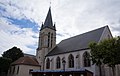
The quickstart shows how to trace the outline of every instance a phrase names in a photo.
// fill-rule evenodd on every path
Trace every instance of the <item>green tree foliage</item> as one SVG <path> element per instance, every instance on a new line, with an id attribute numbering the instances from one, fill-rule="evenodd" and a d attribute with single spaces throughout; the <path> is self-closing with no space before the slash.
<path id="1" fill-rule="evenodd" d="M 98 44 L 94 42 L 92 44 L 91 42 L 89 46 L 91 50 L 91 57 L 93 64 L 96 64 L 99 68 L 99 73 L 100 71 L 99 76 L 102 76 L 101 67 L 101 66 L 103 62 L 104 57 L 103 56 L 104 51 L 103 50 L 102 46 L 99 45 L 101 44 Z"/>
<path id="2" fill-rule="evenodd" d="M 111 67 L 112 67 L 113 73 L 114 76 L 115 76 L 115 72 L 114 68 L 115 70 L 115 65 L 120 64 L 120 37 L 116 37 L 118 38 L 113 38 L 104 40 L 99 43 L 92 43 L 90 44 L 91 52 L 91 56 L 93 63 L 100 66 L 102 63 L 106 64 Z"/>
<path id="3" fill-rule="evenodd" d="M 106 49 L 103 51 L 106 51 L 106 55 L 104 57 L 104 63 L 110 65 L 108 66 L 112 66 L 111 67 L 116 65 L 116 58 L 118 61 L 116 54 L 117 56 L 117 48 L 116 43 L 116 39 L 115 38 L 113 39 L 109 39 L 102 42 L 102 45 L 104 45 L 104 47 L 102 47 Z"/>
<path id="4" fill-rule="evenodd" d="M 120 64 L 120 38 L 118 37 L 116 38 L 115 38 L 104 41 L 105 43 L 102 44 L 104 45 L 106 43 L 106 46 L 103 48 L 107 48 L 105 49 L 106 53 L 106 54 L 104 58 L 105 58 L 104 61 L 104 63 L 111 67 L 112 67 L 113 73 L 114 76 L 115 76 L 115 65 Z"/>
<path id="5" fill-rule="evenodd" d="M 18 49 L 20 48 L 14 47 L 10 49 L 4 52 L 3 52 L 2 56 L 8 58 L 12 59 L 12 63 L 13 62 L 19 58 L 24 56 L 23 52 L 21 51 L 23 50 Z"/>
<path id="6" fill-rule="evenodd" d="M 93 43 L 90 44 L 91 52 L 91 57 L 93 62 L 94 63 L 92 64 L 101 65 L 104 57 L 103 56 L 104 52 L 102 46 L 99 46 L 102 44 L 98 44 L 93 42 Z"/>
<path id="7" fill-rule="evenodd" d="M 117 46 L 116 50 L 117 52 L 116 56 L 117 54 L 117 58 L 119 58 L 117 61 L 116 59 L 116 64 L 120 64 L 120 36 L 119 35 L 116 39 L 117 41 L 116 48 Z"/>
<path id="8" fill-rule="evenodd" d="M 8 58 L 0 57 L 0 76 L 2 72 L 5 72 L 7 74 L 8 69 L 12 61 L 10 58 Z"/>

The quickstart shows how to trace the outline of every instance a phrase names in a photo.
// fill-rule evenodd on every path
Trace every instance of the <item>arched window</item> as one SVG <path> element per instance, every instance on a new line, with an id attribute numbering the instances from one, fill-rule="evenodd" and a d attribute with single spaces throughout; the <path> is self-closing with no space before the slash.
<path id="1" fill-rule="evenodd" d="M 83 61 L 84 67 L 89 67 L 91 65 L 90 60 L 90 54 L 88 52 L 84 52 L 83 57 Z"/>
<path id="2" fill-rule="evenodd" d="M 48 34 L 48 48 L 50 45 L 50 31 Z"/>
<path id="3" fill-rule="evenodd" d="M 50 69 L 50 60 L 51 59 L 47 58 L 46 63 L 46 69 Z"/>
<path id="4" fill-rule="evenodd" d="M 41 32 L 39 39 L 40 37 L 40 46 L 41 48 L 44 44 L 44 33 L 45 35 L 44 31 L 42 34 Z"/>
<path id="5" fill-rule="evenodd" d="M 57 57 L 56 62 L 56 67 L 58 70 L 61 66 L 60 57 Z"/>
<path id="6" fill-rule="evenodd" d="M 69 68 L 73 68 L 74 66 L 74 57 L 71 53 L 68 58 L 68 62 L 70 62 L 68 64 Z"/>
<path id="7" fill-rule="evenodd" d="M 53 45 L 53 32 L 51 35 L 51 48 Z"/>

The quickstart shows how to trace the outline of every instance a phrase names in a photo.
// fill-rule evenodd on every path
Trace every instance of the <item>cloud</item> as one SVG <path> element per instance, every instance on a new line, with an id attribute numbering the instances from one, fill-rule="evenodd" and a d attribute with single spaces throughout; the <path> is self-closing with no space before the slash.
<path id="1" fill-rule="evenodd" d="M 74 2 L 71 0 L 70 0 L 71 4 L 71 5 L 68 11 L 65 12 L 67 12 L 66 15 L 68 15 L 72 18 L 66 17 L 71 20 L 67 20 L 70 22 L 69 25 L 74 27 L 74 30 L 76 34 L 82 33 L 87 31 L 90 30 L 101 27 L 102 26 L 109 25 L 110 27 L 110 29 L 112 29 L 111 26 L 117 27 L 117 25 L 114 25 L 110 24 L 114 22 L 117 23 L 119 22 L 115 22 L 119 20 L 120 11 L 118 10 L 120 10 L 119 5 L 120 7 L 120 1 L 118 0 L 111 0 L 107 1 L 103 0 L 98 1 L 98 0 L 89 0 L 85 1 L 87 0 L 82 1 L 84 0 L 74 1 Z M 112 32 L 114 36 L 117 34 L 113 33 L 116 31 L 112 31 Z M 71 9 L 73 6 L 74 9 Z M 68 19 L 64 20 L 64 21 L 68 21 L 66 20 Z M 70 4 L 66 5 L 69 6 L 69 5 Z M 67 29 L 69 29 L 68 26 Z M 76 5 L 76 8 L 74 8 L 75 7 Z M 72 29 L 73 31 L 73 28 Z"/>
<path id="2" fill-rule="evenodd" d="M 114 23 L 115 22 L 111 23 L 111 30 L 114 31 L 115 36 L 120 36 L 120 18 L 119 21 L 117 21 Z"/>
<path id="3" fill-rule="evenodd" d="M 112 32 L 114 36 L 116 35 L 120 35 L 119 26 L 120 28 L 120 21 L 119 23 L 120 15 L 120 11 L 119 5 L 120 7 L 120 1 L 118 0 L 74 0 L 52 0 L 51 8 L 52 12 L 53 22 L 56 22 L 57 34 L 57 43 L 58 43 L 62 40 L 79 34 L 98 28 L 102 26 L 109 25 Z M 15 45 L 22 49 L 24 52 L 34 54 L 37 47 L 39 30 L 41 26 L 41 23 L 44 22 L 46 16 L 49 8 L 50 2 L 51 1 L 45 0 L 13 0 L 0 0 L 0 34 L 1 38 L 0 39 L 0 43 L 2 43 L 0 46 L 1 49 L 0 54 L 4 51 L 10 48 Z"/>
<path id="4" fill-rule="evenodd" d="M 32 28 L 21 28 L 16 26 L 16 25 L 6 22 L 6 19 L 2 18 L 1 17 L 0 24 L 0 37 L 1 35 L 0 40 L 0 44 L 1 42 L 0 46 L 1 50 L 0 53 L 2 53 L 2 52 L 7 50 L 13 47 L 13 46 L 17 46 L 18 47 L 22 50 L 23 50 L 24 53 L 31 53 L 35 54 L 35 51 L 37 47 L 38 33 L 39 32 L 36 32 L 32 31 Z M 30 46 L 35 46 L 32 48 L 28 47 Z"/>
<path id="5" fill-rule="evenodd" d="M 32 30 L 38 32 L 39 31 L 38 27 L 39 28 L 38 24 L 32 21 L 32 22 L 28 19 L 21 19 L 19 20 L 17 19 L 5 17 L 9 20 L 10 20 L 11 24 L 13 24 L 21 28 L 32 28 Z"/>

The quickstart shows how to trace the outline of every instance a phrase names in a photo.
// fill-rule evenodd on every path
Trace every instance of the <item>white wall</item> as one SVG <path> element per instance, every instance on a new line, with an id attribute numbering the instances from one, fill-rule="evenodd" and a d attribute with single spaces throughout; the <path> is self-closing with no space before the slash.
<path id="1" fill-rule="evenodd" d="M 14 66 L 10 67 L 13 68 L 11 70 L 11 74 L 9 69 L 8 76 L 32 76 L 29 72 L 30 69 L 37 70 L 41 69 L 40 68 L 39 66 L 34 66 L 26 65 L 15 65 L 15 70 L 13 74 L 13 70 Z M 19 66 L 19 72 L 17 73 L 18 66 Z"/>
<path id="2" fill-rule="evenodd" d="M 46 62 L 45 65 L 45 70 L 63 70 L 62 59 L 63 58 L 65 58 L 66 63 L 65 68 L 65 70 L 70 70 L 83 68 L 83 59 L 83 54 L 85 51 L 90 52 L 89 48 L 88 50 L 85 50 L 73 52 L 62 54 L 52 56 L 46 57 L 46 59 L 49 58 L 51 60 L 50 65 L 50 69 L 46 69 Z M 69 68 L 68 65 L 68 58 L 71 53 L 74 57 L 74 68 Z M 59 69 L 56 68 L 56 58 L 59 56 L 61 60 L 61 68 Z M 84 67 L 85 68 L 93 72 L 96 70 L 94 70 L 95 66 L 93 65 L 90 67 Z M 77 59 L 76 56 L 79 55 L 79 56 Z M 45 59 L 45 61 L 46 61 L 46 60 Z M 92 63 L 91 62 L 91 64 L 92 64 Z"/>

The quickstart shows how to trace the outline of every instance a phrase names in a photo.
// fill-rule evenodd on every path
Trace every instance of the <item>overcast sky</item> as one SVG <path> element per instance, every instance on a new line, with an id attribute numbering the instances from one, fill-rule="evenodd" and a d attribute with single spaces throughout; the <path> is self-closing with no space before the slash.
<path id="1" fill-rule="evenodd" d="M 4 0 L 0 0 L 0 54 L 2 54 L 4 50 L 5 51 L 13 47 L 14 46 L 16 46 L 22 50 L 23 50 L 24 53 L 33 54 L 35 55 L 37 46 L 38 44 L 38 35 L 41 24 L 45 19 L 50 5 L 50 1 L 51 1 L 51 8 L 53 20 L 56 24 L 57 32 L 57 43 L 58 43 L 62 40 L 88 31 L 99 28 L 103 26 L 108 25 L 114 37 L 115 36 L 119 36 L 120 34 L 120 0 Z"/>

